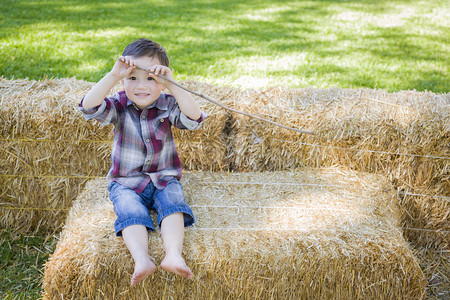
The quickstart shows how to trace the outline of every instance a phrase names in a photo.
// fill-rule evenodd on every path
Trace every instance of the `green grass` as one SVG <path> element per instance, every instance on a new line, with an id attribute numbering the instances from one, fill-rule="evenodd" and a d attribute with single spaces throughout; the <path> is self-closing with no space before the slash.
<path id="1" fill-rule="evenodd" d="M 43 273 L 43 265 L 48 260 L 49 254 L 53 252 L 55 247 L 56 241 L 53 237 L 47 237 L 43 234 L 25 235 L 15 234 L 8 230 L 0 229 L 0 299 L 39 299 L 42 289 L 41 284 Z"/>
<path id="2" fill-rule="evenodd" d="M 97 81 L 111 68 L 114 58 L 120 55 L 125 45 L 140 37 L 147 37 L 161 43 L 168 51 L 177 80 L 191 79 L 209 83 L 247 88 L 265 88 L 273 86 L 302 87 L 379 88 L 391 91 L 416 89 L 444 93 L 449 92 L 449 7 L 447 1 L 330 1 L 280 1 L 258 0 L 254 1 L 174 0 L 131 1 L 89 0 L 64 1 L 28 0 L 23 1 L 3 0 L 0 15 L 0 65 L 1 75 L 7 78 L 28 78 L 33 79 L 74 77 L 89 81 Z"/>

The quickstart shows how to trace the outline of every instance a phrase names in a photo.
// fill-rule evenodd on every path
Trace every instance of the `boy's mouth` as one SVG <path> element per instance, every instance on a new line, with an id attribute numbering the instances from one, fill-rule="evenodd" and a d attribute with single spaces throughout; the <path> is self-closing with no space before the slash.
<path id="1" fill-rule="evenodd" d="M 135 93 L 135 96 L 142 97 L 146 97 L 150 95 L 149 93 Z"/>

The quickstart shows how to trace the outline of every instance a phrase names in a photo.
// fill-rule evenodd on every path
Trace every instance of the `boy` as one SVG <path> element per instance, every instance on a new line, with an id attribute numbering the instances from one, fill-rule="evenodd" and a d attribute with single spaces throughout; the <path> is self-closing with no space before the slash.
<path id="1" fill-rule="evenodd" d="M 149 214 L 149 209 L 156 210 L 166 255 L 160 265 L 162 269 L 188 279 L 192 279 L 192 273 L 182 257 L 182 248 L 184 236 L 184 227 L 194 224 L 193 213 L 185 201 L 179 180 L 181 176 L 181 164 L 177 154 L 171 130 L 171 125 L 184 129 L 197 129 L 205 116 L 193 98 L 184 90 L 157 76 L 159 74 L 173 80 L 166 51 L 158 44 L 148 39 L 139 39 L 126 47 L 121 57 L 117 59 L 111 71 L 102 78 L 85 96 L 79 106 L 85 118 L 98 120 L 102 125 L 114 124 L 114 139 L 111 159 L 112 165 L 107 176 L 110 196 L 117 217 L 114 227 L 117 236 L 123 236 L 124 241 L 132 256 L 135 264 L 134 272 L 131 281 L 132 287 L 156 271 L 156 265 L 151 261 L 148 251 L 148 231 L 154 231 L 154 226 Z M 125 90 L 109 98 L 105 97 L 119 80 Z M 166 87 L 171 95 L 162 92 Z"/>

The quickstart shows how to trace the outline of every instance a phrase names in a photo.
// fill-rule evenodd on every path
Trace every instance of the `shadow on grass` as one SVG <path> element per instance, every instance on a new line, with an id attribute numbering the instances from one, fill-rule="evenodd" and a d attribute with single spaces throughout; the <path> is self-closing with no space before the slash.
<path id="1" fill-rule="evenodd" d="M 394 9 L 396 3 L 407 4 L 411 1 L 300 1 L 278 1 L 274 3 L 260 0 L 251 2 L 235 1 L 137 1 L 131 2 L 100 0 L 94 1 L 21 1 L 5 0 L 2 16 L 0 39 L 4 41 L 5 56 L 0 57 L 0 72 L 5 77 L 40 79 L 47 77 L 65 78 L 75 76 L 80 79 L 97 82 L 111 68 L 113 59 L 119 55 L 127 44 L 141 37 L 148 37 L 162 44 L 168 50 L 172 66 L 181 77 L 228 76 L 237 79 L 245 66 L 233 66 L 233 61 L 238 57 L 243 61 L 256 57 L 294 56 L 300 53 L 307 53 L 316 61 L 307 63 L 299 69 L 288 70 L 292 76 L 303 77 L 313 72 L 318 79 L 310 81 L 313 85 L 324 86 L 383 88 L 392 91 L 402 89 L 431 90 L 435 92 L 448 92 L 446 70 L 448 66 L 444 49 L 438 50 L 420 46 L 423 41 L 433 42 L 433 36 L 413 35 L 407 32 L 407 28 L 371 28 L 370 34 L 359 35 L 352 30 L 342 31 L 335 28 L 336 22 L 333 18 L 341 11 L 352 11 L 376 14 L 387 13 Z M 358 70 L 360 62 L 356 59 L 352 66 L 341 66 L 339 62 L 343 55 L 347 57 L 357 56 L 361 62 L 377 65 L 376 70 Z M 390 65 L 399 65 L 394 72 L 389 69 Z M 434 66 L 439 64 L 443 67 L 437 70 Z M 336 61 L 333 67 L 329 59 Z M 219 69 L 225 63 L 227 68 Z M 280 74 L 275 70 L 271 74 Z"/>

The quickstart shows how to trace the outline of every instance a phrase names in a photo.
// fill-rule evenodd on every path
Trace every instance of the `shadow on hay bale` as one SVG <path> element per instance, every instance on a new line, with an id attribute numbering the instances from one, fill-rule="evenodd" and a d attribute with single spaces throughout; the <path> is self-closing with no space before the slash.
<path id="1" fill-rule="evenodd" d="M 133 269 L 132 260 L 122 240 L 114 236 L 113 224 L 115 216 L 106 191 L 106 180 L 92 180 L 76 201 L 69 214 L 60 242 L 45 267 L 44 284 L 44 299 L 100 298 L 117 299 L 213 299 L 423 299 L 426 281 L 416 259 L 403 238 L 398 222 L 399 212 L 394 190 L 382 177 L 335 168 L 312 170 L 296 170 L 279 172 L 233 173 L 189 172 L 182 178 L 185 194 L 196 215 L 197 223 L 186 230 L 184 255 L 195 275 L 191 282 L 160 270 L 137 287 L 131 289 L 129 285 Z M 162 243 L 158 231 L 150 234 L 150 254 L 158 265 L 163 255 Z"/>

